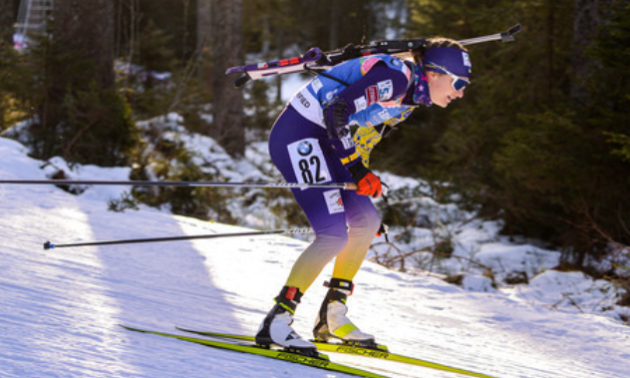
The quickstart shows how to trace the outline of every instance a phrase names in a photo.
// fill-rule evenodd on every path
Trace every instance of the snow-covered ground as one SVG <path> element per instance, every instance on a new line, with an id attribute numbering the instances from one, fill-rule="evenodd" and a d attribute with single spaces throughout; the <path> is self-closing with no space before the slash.
<path id="1" fill-rule="evenodd" d="M 0 377 L 335 377 L 331 372 L 122 330 L 120 324 L 174 332 L 174 326 L 238 333 L 253 333 L 285 281 L 290 267 L 307 242 L 282 236 L 235 238 L 44 250 L 41 245 L 48 240 L 56 243 L 236 232 L 243 228 L 192 219 L 141 206 L 139 211 L 108 212 L 107 201 L 118 198 L 127 187 L 92 187 L 77 197 L 52 186 L 0 185 Z M 459 287 L 413 269 L 408 273 L 397 272 L 367 261 L 356 279 L 357 288 L 349 303 L 351 318 L 392 351 L 501 378 L 630 378 L 630 329 L 617 316 L 628 309 L 615 307 L 609 283 L 589 280 L 580 273 L 564 273 L 545 269 L 557 262 L 557 253 L 526 244 L 513 244 L 498 236 L 495 223 L 472 221 L 456 230 L 454 255 L 475 259 L 502 272 L 521 270 L 539 274 L 526 285 L 491 287 L 486 279 L 472 269 Z M 54 169 L 28 157 L 23 145 L 0 137 L 0 179 L 45 179 Z M 330 354 L 334 361 L 349 363 L 394 377 L 456 377 L 451 373 L 373 361 L 365 358 Z M 330 276 L 330 265 L 305 297 L 296 315 L 295 329 L 307 337 L 325 290 L 321 283 Z M 130 170 L 83 166 L 71 173 L 74 179 L 126 179 Z M 234 165 L 250 171 L 262 155 L 249 150 L 247 161 Z M 462 258 L 443 261 L 446 270 L 462 269 Z M 233 179 L 267 176 L 242 172 Z M 57 158 L 54 165 L 62 168 L 65 163 Z M 418 229 L 418 244 L 426 236 Z M 211 141 L 197 140 L 199 146 Z"/>

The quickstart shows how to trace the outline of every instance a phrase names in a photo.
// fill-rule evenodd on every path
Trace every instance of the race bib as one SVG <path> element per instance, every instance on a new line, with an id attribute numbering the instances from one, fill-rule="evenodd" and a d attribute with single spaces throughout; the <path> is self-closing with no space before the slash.
<path id="1" fill-rule="evenodd" d="M 316 184 L 328 182 L 332 179 L 318 140 L 314 138 L 306 138 L 290 144 L 287 146 L 292 166 L 298 183 L 311 184 Z"/>

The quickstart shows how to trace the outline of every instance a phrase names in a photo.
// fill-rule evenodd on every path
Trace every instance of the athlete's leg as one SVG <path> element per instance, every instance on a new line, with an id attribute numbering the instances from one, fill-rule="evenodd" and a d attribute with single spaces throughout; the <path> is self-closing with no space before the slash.
<path id="1" fill-rule="evenodd" d="M 375 347 L 374 336 L 360 330 L 346 315 L 348 311 L 348 296 L 352 293 L 354 285 L 352 281 L 361 266 L 373 239 L 381 224 L 381 219 L 370 197 L 359 195 L 352 191 L 342 191 L 342 199 L 344 204 L 346 220 L 349 228 L 348 242 L 343 250 L 337 255 L 332 278 L 328 284 L 329 290 L 320 308 L 313 331 L 315 339 L 324 339 L 337 338 L 348 342 L 357 343 L 367 347 Z M 336 176 L 341 177 L 343 181 L 351 181 L 351 174 L 340 163 L 331 166 L 337 171 Z"/>
<path id="2" fill-rule="evenodd" d="M 341 165 L 329 141 L 329 136 L 324 128 L 305 119 L 291 107 L 287 107 L 275 125 L 270 136 L 270 153 L 274 163 L 288 182 L 315 183 L 325 183 L 351 181 L 350 175 L 339 176 L 338 172 Z M 306 215 L 316 235 L 315 239 L 300 256 L 294 265 L 286 283 L 287 286 L 296 287 L 303 293 L 307 290 L 327 263 L 345 248 L 348 240 L 342 189 L 294 189 L 293 193 L 296 200 Z"/>
<path id="3" fill-rule="evenodd" d="M 346 246 L 348 238 L 347 234 L 345 214 L 339 189 L 294 189 L 293 194 L 306 215 L 316 234 L 315 240 L 308 246 L 295 263 L 285 285 L 275 299 L 276 304 L 266 316 L 256 335 L 256 342 L 263 345 L 276 344 L 287 347 L 308 350 L 314 349 L 315 345 L 300 338 L 291 327 L 294 313 L 302 295 L 307 290 L 326 264 Z M 331 158 L 336 156 L 330 145 L 326 130 L 302 117 L 289 105 L 279 117 L 271 132 L 269 146 L 270 154 L 274 163 L 288 182 L 311 183 L 323 183 L 336 181 L 334 171 L 328 167 L 335 162 Z"/>
<path id="4" fill-rule="evenodd" d="M 337 256 L 335 263 L 333 275 L 334 278 L 342 279 L 352 281 L 362 264 L 369 248 L 373 240 L 381 225 L 381 219 L 379 214 L 369 197 L 356 194 L 355 192 L 346 191 L 342 193 L 342 198 L 345 206 L 347 223 L 349 228 L 348 239 L 346 246 Z"/>

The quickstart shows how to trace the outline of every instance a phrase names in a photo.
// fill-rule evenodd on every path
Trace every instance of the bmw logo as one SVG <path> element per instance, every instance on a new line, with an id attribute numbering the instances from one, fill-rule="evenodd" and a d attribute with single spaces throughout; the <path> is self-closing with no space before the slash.
<path id="1" fill-rule="evenodd" d="M 299 144 L 297 149 L 298 153 L 302 156 L 306 156 L 310 154 L 312 152 L 313 148 L 310 142 L 306 141 L 304 141 Z"/>

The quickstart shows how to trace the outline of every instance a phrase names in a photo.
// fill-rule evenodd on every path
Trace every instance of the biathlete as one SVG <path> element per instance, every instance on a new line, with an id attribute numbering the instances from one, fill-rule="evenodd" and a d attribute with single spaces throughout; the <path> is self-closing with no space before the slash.
<path id="1" fill-rule="evenodd" d="M 381 227 L 381 219 L 370 197 L 378 198 L 382 191 L 381 181 L 368 167 L 371 148 L 396 124 L 404 120 L 418 105 L 447 107 L 451 101 L 462 97 L 471 75 L 471 63 L 466 49 L 453 39 L 431 38 L 421 51 L 414 52 L 412 60 L 405 60 L 389 55 L 373 55 L 346 61 L 318 75 L 294 95 L 276 121 L 270 134 L 269 147 L 271 158 L 288 183 L 334 183 L 355 182 L 359 188 L 355 191 L 332 189 L 293 189 L 293 195 L 305 213 L 316 236 L 294 264 L 285 285 L 275 299 L 275 304 L 263 321 L 256 335 L 256 343 L 263 345 L 273 344 L 307 353 L 317 350 L 315 345 L 299 336 L 291 327 L 295 310 L 302 297 L 327 263 L 336 257 L 333 274 L 327 285 L 329 289 L 317 316 L 313 333 L 316 340 L 336 339 L 368 347 L 376 346 L 374 336 L 363 332 L 347 318 L 347 299 L 354 289 L 353 280 L 363 261 L 374 237 Z M 360 126 L 353 138 L 350 128 L 351 124 Z"/>

